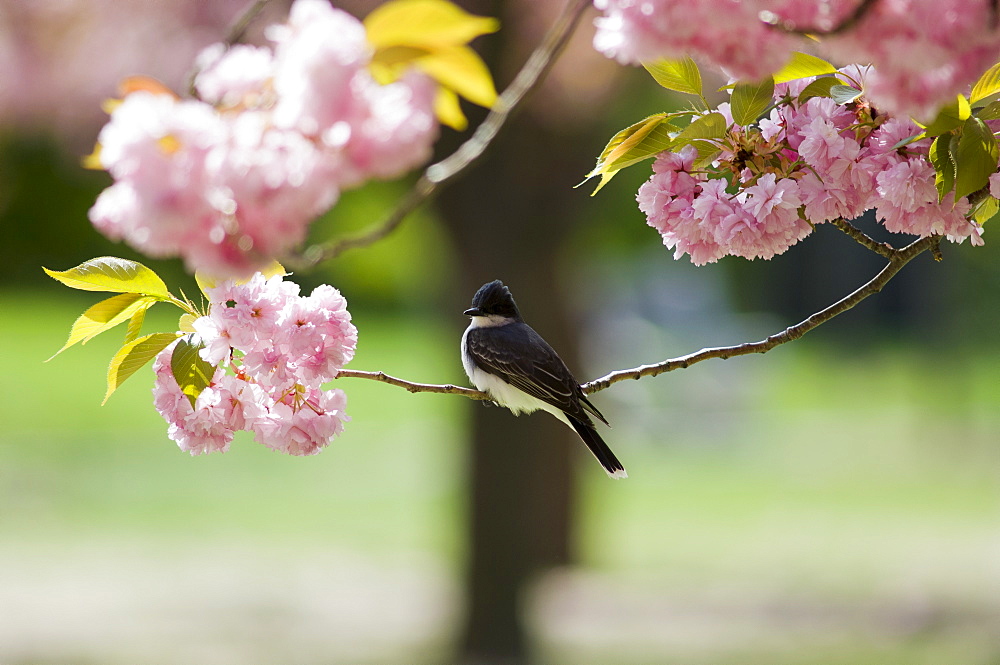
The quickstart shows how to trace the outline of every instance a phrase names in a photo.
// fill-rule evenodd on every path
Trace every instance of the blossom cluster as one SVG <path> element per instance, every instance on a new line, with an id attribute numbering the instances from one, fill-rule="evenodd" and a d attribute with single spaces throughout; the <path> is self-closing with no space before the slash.
<path id="1" fill-rule="evenodd" d="M 775 105 L 769 116 L 750 126 L 735 125 L 727 102 L 718 108 L 730 127 L 714 162 L 695 168 L 699 153 L 693 145 L 657 156 L 651 178 L 641 186 L 636 199 L 649 224 L 661 233 L 665 246 L 675 249 L 675 259 L 687 253 L 696 265 L 714 262 L 726 255 L 768 259 L 788 249 L 812 231 L 812 225 L 837 219 L 853 219 L 872 208 L 887 230 L 921 236 L 940 235 L 958 243 L 969 237 L 973 244 L 982 244 L 980 225 L 966 218 L 971 206 L 965 196 L 956 201 L 952 191 L 939 201 L 934 170 L 928 158 L 930 139 L 911 140 L 922 132 L 912 121 L 875 112 L 862 97 L 846 106 L 822 95 L 799 101 L 799 95 L 812 78 L 775 86 Z M 852 66 L 840 71 L 863 90 L 869 69 Z"/>
<path id="2" fill-rule="evenodd" d="M 859 0 L 701 0 L 695 3 L 682 0 L 593 0 L 603 15 L 596 20 L 595 48 L 623 63 L 640 63 L 692 54 L 720 67 L 737 78 L 758 79 L 774 72 L 789 59 L 791 52 L 808 44 L 801 35 L 782 28 L 822 34 L 817 48 L 829 58 L 850 62 L 869 62 L 878 68 L 869 81 L 869 97 L 883 109 L 930 119 L 937 108 L 950 101 L 996 61 L 1000 48 L 1000 31 L 996 30 L 995 4 L 989 0 L 893 0 L 868 3 L 858 18 L 852 18 Z"/>
<path id="3" fill-rule="evenodd" d="M 180 99 L 165 89 L 141 89 L 129 93 L 112 112 L 99 137 L 98 162 L 115 178 L 89 211 L 92 223 L 109 238 L 124 240 L 148 256 L 181 256 L 190 270 L 226 277 L 245 277 L 303 241 L 310 221 L 337 201 L 341 191 L 369 179 L 394 177 L 427 160 L 438 131 L 433 108 L 436 83 L 413 69 L 385 86 L 375 81 L 368 68 L 373 52 L 361 21 L 321 0 L 295 0 L 286 24 L 270 26 L 266 32 L 274 47 L 213 45 L 200 54 L 195 85 L 200 99 Z"/>
<path id="4" fill-rule="evenodd" d="M 183 450 L 196 454 L 227 450 L 237 430 L 251 431 L 256 441 L 270 448 L 293 455 L 315 455 L 344 429 L 346 397 L 341 389 L 322 390 L 322 384 L 336 377 L 339 370 L 353 358 L 358 336 L 341 293 L 329 285 L 318 286 L 309 296 L 299 296 L 299 287 L 277 275 L 268 279 L 258 272 L 246 283 L 228 281 L 206 291 L 210 298 L 210 312 L 192 324 L 204 346 L 199 352 L 202 359 L 215 368 L 208 386 L 197 395 L 194 406 L 178 384 L 170 364 L 176 342 L 162 351 L 153 362 L 156 379 L 153 390 L 155 408 L 169 424 L 168 436 Z"/>

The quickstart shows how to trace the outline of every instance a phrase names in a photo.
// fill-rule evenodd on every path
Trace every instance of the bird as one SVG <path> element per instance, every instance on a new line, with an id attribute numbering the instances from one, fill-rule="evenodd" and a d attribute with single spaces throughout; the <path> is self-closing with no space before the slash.
<path id="1" fill-rule="evenodd" d="M 461 351 L 463 366 L 472 384 L 479 390 L 486 393 L 493 402 L 508 409 L 515 415 L 541 410 L 548 412 L 575 430 L 611 478 L 627 478 L 624 467 L 598 433 L 591 415 L 610 427 L 607 420 L 591 402 L 560 356 L 540 335 L 523 320 L 510 290 L 498 279 L 483 285 L 474 296 L 470 308 L 463 312 L 472 319 L 462 338 Z"/>

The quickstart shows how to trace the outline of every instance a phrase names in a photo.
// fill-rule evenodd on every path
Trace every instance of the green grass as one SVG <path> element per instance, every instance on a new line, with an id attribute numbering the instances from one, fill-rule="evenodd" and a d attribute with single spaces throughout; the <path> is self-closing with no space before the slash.
<path id="1" fill-rule="evenodd" d="M 955 351 L 933 357 L 912 349 L 868 350 L 861 358 L 800 345 L 758 357 L 702 364 L 640 385 L 656 394 L 655 413 L 632 412 L 619 402 L 608 439 L 630 470 L 628 481 L 610 483 L 581 452 L 578 542 L 584 573 L 607 587 L 575 618 L 538 609 L 536 632 L 548 663 L 606 662 L 715 664 L 996 663 L 1000 647 L 982 621 L 998 615 L 997 526 L 1000 522 L 1000 353 Z M 0 405 L 0 494 L 5 542 L 29 548 L 71 548 L 93 540 L 142 540 L 177 549 L 221 539 L 265 548 L 274 543 L 307 551 L 344 550 L 381 562 L 424 554 L 461 579 L 465 416 L 468 404 L 456 396 L 416 395 L 372 381 L 342 379 L 353 420 L 327 450 L 312 459 L 282 456 L 239 437 L 228 454 L 192 458 L 176 449 L 150 402 L 151 372 L 136 374 L 101 408 L 106 364 L 121 338 L 116 330 L 43 363 L 61 345 L 75 316 L 95 300 L 92 294 L 8 293 L 0 299 L 6 394 Z M 361 312 L 359 354 L 352 367 L 382 370 L 417 381 L 448 382 L 462 379 L 453 348 L 458 329 Z M 797 633 L 793 624 L 766 620 L 774 606 L 874 615 L 871 627 L 849 622 Z M 655 628 L 660 612 L 664 625 L 689 614 L 703 637 L 677 640 Z M 896 631 L 893 618 L 925 605 L 931 618 Z M 153 311 L 146 330 L 171 329 L 174 315 Z M 758 637 L 735 640 L 747 621 L 765 621 Z M 631 392 L 630 384 L 601 395 L 602 407 Z"/>
<path id="2" fill-rule="evenodd" d="M 458 398 L 412 395 L 391 386 L 347 378 L 340 384 L 349 394 L 348 413 L 352 418 L 343 435 L 318 457 L 298 458 L 277 454 L 254 443 L 248 435 L 238 436 L 229 453 L 189 457 L 166 438 L 166 425 L 151 406 L 151 371 L 138 371 L 101 407 L 107 363 L 121 341 L 122 332 L 112 331 L 43 363 L 61 345 L 72 321 L 94 298 L 40 299 L 33 294 L 6 294 L 3 308 L 17 317 L 4 316 L 0 336 L 9 352 L 5 373 L 16 386 L 0 407 L 4 485 L 9 512 L 4 528 L 58 541 L 75 532 L 107 531 L 172 538 L 208 533 L 239 535 L 266 541 L 276 537 L 331 543 L 370 550 L 425 549 L 454 556 L 458 546 L 455 528 L 461 457 L 458 452 L 463 406 Z M 363 331 L 354 367 L 372 367 L 427 380 L 454 380 L 454 373 L 433 375 L 431 368 L 449 366 L 435 340 L 442 332 L 429 325 L 416 325 L 400 336 L 375 316 L 359 321 Z M 166 306 L 156 306 L 143 330 L 169 330 L 177 318 Z"/>

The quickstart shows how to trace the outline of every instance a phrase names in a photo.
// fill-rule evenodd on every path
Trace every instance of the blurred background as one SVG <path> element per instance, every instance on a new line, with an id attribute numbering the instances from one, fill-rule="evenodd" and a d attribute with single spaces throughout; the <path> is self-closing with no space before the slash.
<path id="1" fill-rule="evenodd" d="M 1000 250 L 988 229 L 985 248 L 944 244 L 942 264 L 920 256 L 881 293 L 802 339 L 761 356 L 704 362 L 683 371 L 616 385 L 594 397 L 615 428 L 601 432 L 630 472 L 628 481 L 611 482 L 576 439 L 548 416 L 520 417 L 454 396 L 417 394 L 374 382 L 342 378 L 353 422 L 327 450 L 312 459 L 281 456 L 238 436 L 229 454 L 192 458 L 177 450 L 151 403 L 149 370 L 138 373 L 101 408 L 106 368 L 123 335 L 116 330 L 44 363 L 62 344 L 74 319 L 101 295 L 70 290 L 45 277 L 40 267 L 62 270 L 99 255 L 140 259 L 189 295 L 197 289 L 176 262 L 147 260 L 97 235 L 86 212 L 109 177 L 80 168 L 105 118 L 99 106 L 124 75 L 147 74 L 183 91 L 195 52 L 220 38 L 246 4 L 241 0 L 0 0 L 0 335 L 4 389 L 0 407 L 0 663 L 538 663 L 999 664 L 1000 642 Z M 380 370 L 415 381 L 466 383 L 458 355 L 464 310 L 478 285 L 498 277 L 510 286 L 527 320 L 557 347 L 581 380 L 714 346 L 760 340 L 826 306 L 869 279 L 882 263 L 830 227 L 768 263 L 732 259 L 699 269 L 672 259 L 633 202 L 648 165 L 624 171 L 595 198 L 575 188 L 613 132 L 647 115 L 680 105 L 638 72 L 604 60 L 590 49 L 592 9 L 553 75 L 503 133 L 487 159 L 385 241 L 296 278 L 306 290 L 327 281 L 345 293 L 361 335 L 354 369 Z M 502 17 L 502 32 L 476 42 L 504 87 L 561 7 L 561 2 L 459 2 L 475 13 Z M 315 240 L 363 228 L 381 218 L 408 188 L 405 182 L 374 184 L 348 195 L 315 227 Z M 162 305 L 148 316 L 145 331 L 174 330 L 177 316 Z M 281 19 L 288 5 L 273 0 L 250 33 Z M 465 137 L 446 133 L 439 149 L 445 155 Z M 340 4 L 362 17 L 374 2 Z"/>

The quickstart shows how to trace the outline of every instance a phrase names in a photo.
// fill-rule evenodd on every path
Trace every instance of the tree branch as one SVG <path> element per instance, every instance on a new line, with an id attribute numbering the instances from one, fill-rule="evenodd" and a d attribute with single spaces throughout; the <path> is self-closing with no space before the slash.
<path id="1" fill-rule="evenodd" d="M 630 369 L 614 371 L 601 378 L 582 384 L 583 389 L 588 395 L 603 390 L 618 382 L 630 379 L 634 380 L 688 367 L 696 363 L 712 358 L 728 359 L 732 357 L 766 352 L 782 344 L 795 340 L 838 315 L 852 308 L 868 297 L 877 293 L 912 259 L 927 250 L 935 251 L 940 240 L 937 235 L 919 239 L 900 249 L 890 249 L 886 254 L 890 261 L 875 277 L 852 293 L 799 323 L 757 342 L 749 342 L 734 346 L 706 348 L 690 354 L 651 365 L 644 365 Z M 445 385 L 414 383 L 378 372 L 351 370 L 341 370 L 337 378 L 363 378 L 391 384 L 405 389 L 412 393 L 426 392 L 462 395 L 477 400 L 489 400 L 490 396 L 477 390 L 449 384 Z"/>
<path id="2" fill-rule="evenodd" d="M 690 354 L 651 365 L 645 365 L 631 369 L 616 371 L 593 381 L 583 384 L 584 391 L 590 394 L 607 388 L 620 381 L 651 376 L 687 367 L 710 358 L 726 359 L 737 356 L 766 352 L 782 344 L 795 340 L 832 318 L 852 308 L 868 297 L 882 290 L 886 283 L 911 260 L 921 253 L 936 246 L 940 239 L 936 235 L 920 239 L 901 249 L 893 251 L 888 264 L 870 281 L 849 295 L 801 322 L 760 341 L 725 347 L 706 348 Z"/>
<path id="3" fill-rule="evenodd" d="M 891 260 L 898 250 L 886 243 L 879 243 L 866 234 L 855 227 L 843 218 L 839 218 L 831 221 L 833 225 L 864 247 Z"/>
<path id="4" fill-rule="evenodd" d="M 477 128 L 471 137 L 450 156 L 427 167 L 414 186 L 385 219 L 360 235 L 340 239 L 307 248 L 301 257 L 292 257 L 291 267 L 301 269 L 309 269 L 322 262 L 330 260 L 350 249 L 368 246 L 392 233 L 415 210 L 434 196 L 456 176 L 482 156 L 500 130 L 523 101 L 545 77 L 573 33 L 584 11 L 590 4 L 590 0 L 569 0 L 556 22 L 510 84 L 499 97 L 487 117 Z"/>
<path id="5" fill-rule="evenodd" d="M 270 0 L 255 0 L 244 11 L 231 26 L 226 36 L 225 43 L 227 47 L 231 46 L 241 41 L 244 37 L 248 28 L 261 12 Z"/>
<path id="6" fill-rule="evenodd" d="M 368 371 L 341 369 L 336 378 L 362 378 L 379 381 L 403 388 L 412 393 L 424 392 L 462 395 L 475 400 L 490 400 L 489 396 L 482 392 L 469 388 L 448 384 L 441 385 L 416 383 L 390 376 L 380 371 L 376 372 Z"/>

